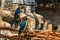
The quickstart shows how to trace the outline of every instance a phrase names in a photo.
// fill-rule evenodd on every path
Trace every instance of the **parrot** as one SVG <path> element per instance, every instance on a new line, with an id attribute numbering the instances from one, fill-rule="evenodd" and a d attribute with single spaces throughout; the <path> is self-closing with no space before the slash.
<path id="1" fill-rule="evenodd" d="M 20 5 L 15 11 L 14 18 L 13 22 L 14 21 L 15 28 L 16 26 L 16 25 L 19 21 L 16 19 L 20 16 L 17 15 L 20 14 Z"/>
<path id="2" fill-rule="evenodd" d="M 27 19 L 25 16 L 24 18 L 20 25 L 19 32 L 18 34 L 21 34 L 22 30 L 24 30 L 24 28 L 26 28 L 28 24 Z"/>

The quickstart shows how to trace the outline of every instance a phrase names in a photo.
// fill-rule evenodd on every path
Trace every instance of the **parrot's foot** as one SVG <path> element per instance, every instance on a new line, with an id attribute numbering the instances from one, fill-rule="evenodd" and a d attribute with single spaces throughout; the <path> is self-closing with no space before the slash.
<path id="1" fill-rule="evenodd" d="M 18 34 L 18 37 L 20 37 L 20 34 Z"/>

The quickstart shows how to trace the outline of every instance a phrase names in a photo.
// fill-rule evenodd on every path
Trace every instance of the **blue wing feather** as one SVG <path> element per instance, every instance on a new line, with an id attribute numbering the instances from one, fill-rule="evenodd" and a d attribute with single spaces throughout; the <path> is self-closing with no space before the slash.
<path id="1" fill-rule="evenodd" d="M 20 35 L 22 31 L 20 30 L 23 30 L 26 24 L 26 21 L 22 21 L 20 25 L 19 33 Z"/>
<path id="2" fill-rule="evenodd" d="M 15 14 L 19 14 L 20 12 L 20 7 L 19 7 L 15 10 Z"/>
<path id="3" fill-rule="evenodd" d="M 20 25 L 20 30 L 23 30 L 26 24 L 26 21 L 22 21 L 22 23 Z"/>
<path id="4" fill-rule="evenodd" d="M 20 7 L 19 7 L 15 10 L 14 19 L 14 24 L 16 24 L 17 15 L 20 13 Z"/>

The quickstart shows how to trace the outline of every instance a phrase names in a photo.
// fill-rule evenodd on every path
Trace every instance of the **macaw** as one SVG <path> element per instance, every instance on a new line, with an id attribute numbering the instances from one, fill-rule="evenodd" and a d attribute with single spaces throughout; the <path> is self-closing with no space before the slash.
<path id="1" fill-rule="evenodd" d="M 24 28 L 26 28 L 28 24 L 27 19 L 26 19 L 22 21 L 20 25 L 19 32 L 20 35 L 23 29 L 24 31 Z"/>
<path id="2" fill-rule="evenodd" d="M 14 18 L 14 22 L 15 28 L 17 23 L 18 14 L 20 14 L 20 6 L 15 10 Z"/>

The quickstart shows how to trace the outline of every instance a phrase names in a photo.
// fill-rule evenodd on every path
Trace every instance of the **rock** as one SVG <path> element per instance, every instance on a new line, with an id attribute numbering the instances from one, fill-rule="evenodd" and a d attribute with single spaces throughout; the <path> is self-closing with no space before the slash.
<path id="1" fill-rule="evenodd" d="M 34 30 L 36 22 L 34 21 L 36 21 L 35 16 L 36 16 L 39 22 L 39 23 L 43 23 L 43 16 L 39 15 L 35 13 L 20 13 L 20 16 L 21 18 L 25 16 L 28 16 L 28 28 L 30 28 L 30 30 Z M 3 20 L 11 24 L 13 23 L 12 20 L 13 22 L 13 17 L 10 13 L 10 11 L 6 11 L 2 10 L 4 11 L 3 15 L 8 15 L 4 17 L 6 18 L 3 18 Z M 8 13 L 7 14 L 7 12 L 8 12 Z"/>
<path id="2" fill-rule="evenodd" d="M 39 23 L 42 23 L 45 22 L 43 21 L 43 16 L 35 13 L 27 12 L 27 13 L 20 13 L 20 16 L 21 18 L 25 16 L 28 16 L 28 27 L 31 31 L 35 29 L 35 26 L 36 26 L 36 22 L 38 23 L 39 22 Z M 4 21 L 8 22 L 10 25 L 13 24 L 12 20 L 13 21 L 14 16 L 13 16 L 11 11 L 5 11 L 5 10 L 3 10 L 3 16 L 5 17 L 3 19 Z M 37 26 L 39 26 L 38 24 Z M 15 8 L 16 9 L 17 7 Z M 16 28 L 19 29 L 19 28 Z M 37 21 L 39 21 L 37 22 Z M 28 10 L 27 10 L 28 11 Z M 14 13 L 13 13 L 14 14 Z"/>
<path id="3" fill-rule="evenodd" d="M 2 11 L 0 6 L 0 20 L 2 20 Z"/>
<path id="4" fill-rule="evenodd" d="M 10 11 L 3 10 L 2 14 L 3 16 L 7 16 L 14 17 L 11 13 Z"/>
<path id="5" fill-rule="evenodd" d="M 8 23 L 4 21 L 1 21 L 0 23 L 0 27 L 10 27 L 12 26 Z"/>
<path id="6" fill-rule="evenodd" d="M 38 20 L 36 20 L 40 22 L 38 23 L 43 23 L 43 16 L 39 15 L 35 13 L 20 13 L 20 17 L 23 18 L 21 17 L 27 16 L 28 18 L 28 28 L 30 28 L 30 30 L 34 30 L 36 22 L 35 21 L 35 16 L 36 16 Z"/>

